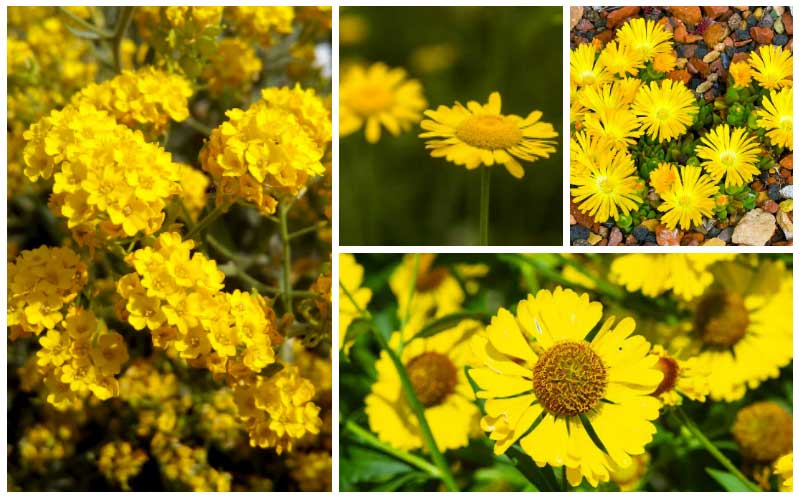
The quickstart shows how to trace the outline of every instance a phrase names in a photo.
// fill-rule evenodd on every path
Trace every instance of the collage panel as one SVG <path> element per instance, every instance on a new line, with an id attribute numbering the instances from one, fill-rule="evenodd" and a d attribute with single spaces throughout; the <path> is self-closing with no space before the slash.
<path id="1" fill-rule="evenodd" d="M 341 7 L 340 12 L 340 193 L 340 244 L 344 246 L 387 245 L 562 245 L 562 178 L 562 7 Z"/>
<path id="2" fill-rule="evenodd" d="M 581 7 L 570 7 L 570 244 L 576 246 L 791 246 L 793 233 L 792 163 L 793 141 L 793 100 L 792 13 L 790 7 Z"/>
<path id="3" fill-rule="evenodd" d="M 772 491 L 792 489 L 793 400 L 793 256 L 788 254 L 495 254 L 340 254 L 339 258 L 339 491 Z"/>

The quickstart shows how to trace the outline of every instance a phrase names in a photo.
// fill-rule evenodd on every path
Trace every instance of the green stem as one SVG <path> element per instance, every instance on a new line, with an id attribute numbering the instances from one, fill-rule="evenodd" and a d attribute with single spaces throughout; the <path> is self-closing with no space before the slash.
<path id="1" fill-rule="evenodd" d="M 318 230 L 327 224 L 324 220 L 322 222 L 300 229 L 294 232 L 289 234 L 289 238 L 292 239 Z"/>
<path id="2" fill-rule="evenodd" d="M 116 71 L 119 73 L 122 71 L 121 48 L 122 41 L 130 24 L 135 7 L 133 6 L 122 7 L 115 29 L 113 37 L 111 41 L 112 45 L 112 49 Z"/>
<path id="3" fill-rule="evenodd" d="M 762 489 L 752 482 L 744 475 L 740 471 L 704 434 L 679 406 L 675 410 L 676 416 L 681 423 L 705 448 L 721 465 L 748 487 L 751 491 L 760 492 Z"/>
<path id="4" fill-rule="evenodd" d="M 71 12 L 66 7 L 58 6 L 59 12 L 78 25 L 82 28 L 97 35 L 101 39 L 112 39 L 114 35 L 111 33 L 102 29 L 95 25 L 77 16 Z"/>
<path id="5" fill-rule="evenodd" d="M 449 467 L 445 459 L 437 446 L 424 412 L 424 408 L 416 396 L 414 389 L 406 370 L 400 359 L 390 347 L 386 340 L 375 326 L 370 326 L 371 331 L 383 350 L 386 352 L 393 363 L 397 371 L 408 402 L 418 421 L 421 434 L 430 453 L 434 463 L 439 469 L 441 473 L 440 478 L 449 491 L 456 492 L 459 490 L 456 484 Z"/>
<path id="6" fill-rule="evenodd" d="M 480 245 L 484 246 L 488 245 L 489 206 L 490 184 L 490 169 L 486 166 L 481 166 L 481 184 L 480 207 Z"/>
<path id="7" fill-rule="evenodd" d="M 411 283 L 409 287 L 405 310 L 402 320 L 401 325 L 402 330 L 410 319 L 411 305 L 414 296 L 418 275 L 418 271 L 420 259 L 420 254 L 416 253 L 418 254 L 414 254 L 414 264 Z"/>
<path id="8" fill-rule="evenodd" d="M 184 221 L 185 226 L 187 227 L 189 231 L 194 230 L 195 224 L 188 209 L 184 203 L 182 198 L 177 198 L 178 207 L 180 208 L 180 214 Z"/>
<path id="9" fill-rule="evenodd" d="M 233 267 L 234 275 L 257 290 L 259 293 L 273 296 L 279 294 L 280 290 L 276 288 L 268 286 L 264 284 L 250 275 L 238 265 L 241 258 L 236 254 L 225 246 L 214 237 L 208 233 L 205 240 L 212 248 L 221 254 L 232 263 Z"/>
<path id="10" fill-rule="evenodd" d="M 356 424 L 351 420 L 346 420 L 344 428 L 359 438 L 361 442 L 374 448 L 382 451 L 400 460 L 408 463 L 426 472 L 436 478 L 441 478 L 441 473 L 437 467 L 421 457 L 417 456 L 393 447 L 381 441 L 370 432 Z"/>
<path id="11" fill-rule="evenodd" d="M 215 220 L 224 214 L 229 206 L 226 204 L 220 204 L 213 209 L 191 229 L 190 229 L 185 238 L 194 238 L 204 230 L 210 226 Z"/>
<path id="12" fill-rule="evenodd" d="M 281 297 L 283 301 L 286 313 L 293 314 L 292 303 L 292 294 L 290 281 L 291 271 L 291 252 L 290 239 L 288 231 L 288 227 L 287 214 L 293 202 L 280 202 L 279 207 L 280 231 L 281 237 L 283 244 L 282 267 L 281 288 Z"/>
<path id="13" fill-rule="evenodd" d="M 210 136 L 212 129 L 191 116 L 190 116 L 183 121 L 181 121 L 185 124 L 196 131 L 206 136 Z"/>

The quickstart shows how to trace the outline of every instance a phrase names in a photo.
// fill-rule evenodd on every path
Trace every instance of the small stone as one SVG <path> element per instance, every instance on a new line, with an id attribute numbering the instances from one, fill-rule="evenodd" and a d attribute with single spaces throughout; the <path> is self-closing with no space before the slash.
<path id="1" fill-rule="evenodd" d="M 671 14 L 684 22 L 689 25 L 695 25 L 701 20 L 702 16 L 701 11 L 699 7 L 678 7 L 669 7 L 668 10 Z"/>
<path id="2" fill-rule="evenodd" d="M 758 7 L 753 13 L 754 18 L 758 20 L 761 19 L 761 18 L 763 14 L 763 9 L 762 7 Z"/>
<path id="3" fill-rule="evenodd" d="M 654 245 L 657 245 L 657 237 L 655 232 L 649 232 L 645 240 L 646 243 Z"/>
<path id="4" fill-rule="evenodd" d="M 691 45 L 683 45 L 679 47 L 682 51 L 682 56 L 687 59 L 689 59 L 695 55 L 695 52 L 697 48 L 697 45 L 693 44 L 689 44 Z"/>
<path id="5" fill-rule="evenodd" d="M 582 32 L 589 32 L 594 30 L 594 28 L 593 24 L 589 21 L 585 19 L 583 19 L 577 24 L 576 29 L 577 31 Z"/>
<path id="6" fill-rule="evenodd" d="M 588 240 L 584 239 L 579 239 L 572 243 L 573 246 L 589 246 Z"/>
<path id="7" fill-rule="evenodd" d="M 728 19 L 727 23 L 730 29 L 730 30 L 734 31 L 738 29 L 741 24 L 741 16 L 737 13 L 735 13 Z"/>
<path id="8" fill-rule="evenodd" d="M 792 35 L 792 16 L 791 12 L 786 10 L 783 14 L 782 17 L 782 22 L 785 28 L 785 34 L 790 35 Z"/>
<path id="9" fill-rule="evenodd" d="M 782 18 L 777 18 L 773 26 L 775 33 L 779 34 L 783 34 L 785 31 L 785 27 L 783 23 Z"/>
<path id="10" fill-rule="evenodd" d="M 718 238 L 710 238 L 705 241 L 705 242 L 701 244 L 704 246 L 726 246 L 726 243 L 722 240 Z"/>
<path id="11" fill-rule="evenodd" d="M 780 203 L 780 210 L 787 213 L 792 213 L 793 211 L 793 202 L 791 198 Z"/>
<path id="12" fill-rule="evenodd" d="M 583 240 L 588 238 L 591 233 L 589 229 L 583 226 L 579 225 L 574 225 L 570 227 L 570 241 L 573 243 L 578 240 Z"/>
<path id="13" fill-rule="evenodd" d="M 752 27 L 749 31 L 751 38 L 757 43 L 761 45 L 765 45 L 770 44 L 774 36 L 773 32 L 770 28 L 758 27 Z"/>
<path id="14" fill-rule="evenodd" d="M 671 71 L 667 74 L 668 78 L 674 81 L 681 81 L 682 83 L 687 85 L 690 80 L 690 74 L 684 69 Z"/>
<path id="15" fill-rule="evenodd" d="M 788 213 L 779 210 L 776 217 L 777 223 L 783 231 L 786 240 L 792 241 L 793 229 L 792 219 Z"/>
<path id="16" fill-rule="evenodd" d="M 688 38 L 687 29 L 681 21 L 677 20 L 677 23 L 674 29 L 674 39 L 679 43 L 686 43 Z"/>
<path id="17" fill-rule="evenodd" d="M 632 233 L 634 237 L 638 240 L 645 240 L 650 231 L 644 226 L 640 225 L 635 228 L 634 228 Z"/>
<path id="18" fill-rule="evenodd" d="M 779 208 L 778 204 L 774 201 L 770 199 L 763 203 L 762 208 L 766 211 L 772 214 L 775 214 L 779 209 Z"/>
<path id="19" fill-rule="evenodd" d="M 608 241 L 608 246 L 617 246 L 621 244 L 623 237 L 621 230 L 617 227 L 613 227 L 610 234 Z"/>
<path id="20" fill-rule="evenodd" d="M 709 81 L 705 81 L 699 85 L 696 89 L 697 94 L 703 94 L 709 90 L 713 86 L 713 82 Z"/>
<path id="21" fill-rule="evenodd" d="M 602 237 L 599 235 L 595 233 L 591 233 L 588 237 L 588 243 L 591 245 L 595 245 L 601 241 Z"/>
<path id="22" fill-rule="evenodd" d="M 746 29 L 739 29 L 735 32 L 737 40 L 742 41 L 751 39 L 751 37 L 749 33 Z"/>
<path id="23" fill-rule="evenodd" d="M 574 203 L 571 203 L 570 208 L 570 213 L 575 219 L 578 224 L 587 228 L 593 227 L 594 222 L 593 217 L 587 214 L 580 211 Z M 582 238 L 587 238 L 587 233 L 586 235 Z"/>
<path id="24" fill-rule="evenodd" d="M 719 58 L 721 54 L 718 52 L 714 50 L 714 51 L 710 52 L 703 58 L 703 62 L 709 64 Z"/>
<path id="25" fill-rule="evenodd" d="M 713 23 L 707 28 L 703 34 L 703 38 L 705 42 L 708 46 L 714 46 L 720 42 L 726 37 L 728 32 L 726 24 L 722 23 Z"/>
<path id="26" fill-rule="evenodd" d="M 684 234 L 678 229 L 673 230 L 669 230 L 665 225 L 659 225 L 656 231 L 656 236 L 657 244 L 661 246 L 678 246 Z"/>
<path id="27" fill-rule="evenodd" d="M 614 32 L 615 31 L 609 30 L 605 30 L 595 35 L 594 39 L 602 42 L 603 46 L 607 44 L 612 39 Z"/>
<path id="28" fill-rule="evenodd" d="M 774 18 L 770 16 L 763 16 L 758 23 L 759 28 L 760 27 L 771 28 L 774 24 Z"/>
<path id="29" fill-rule="evenodd" d="M 571 6 L 570 9 L 570 29 L 574 29 L 574 28 L 578 23 L 583 16 L 584 8 L 581 6 Z"/>
<path id="30" fill-rule="evenodd" d="M 660 222 L 656 219 L 648 219 L 642 222 L 641 222 L 640 226 L 644 227 L 645 228 L 650 232 L 654 232 L 658 226 Z"/>
<path id="31" fill-rule="evenodd" d="M 732 242 L 739 245 L 756 246 L 764 246 L 772 237 L 776 228 L 776 220 L 773 215 L 759 208 L 755 208 L 745 214 L 735 228 L 732 237 Z"/>
<path id="32" fill-rule="evenodd" d="M 785 10 L 785 8 L 781 6 L 775 6 L 777 7 L 773 7 L 773 14 L 771 15 L 781 16 Z"/>
<path id="33" fill-rule="evenodd" d="M 772 200 L 777 201 L 783 198 L 786 198 L 782 196 L 780 185 L 775 182 L 770 184 L 767 188 L 767 192 L 768 198 Z M 773 177 L 768 179 L 774 179 Z"/>
<path id="34" fill-rule="evenodd" d="M 687 65 L 689 71 L 695 74 L 698 73 L 705 77 L 706 77 L 710 74 L 710 70 L 709 65 L 702 60 L 696 57 L 694 57 L 689 60 L 688 67 Z"/>
<path id="35" fill-rule="evenodd" d="M 779 165 L 784 168 L 792 170 L 792 153 L 788 155 L 787 155 L 780 160 Z"/>
<path id="36" fill-rule="evenodd" d="M 732 58 L 731 63 L 747 61 L 751 55 L 747 52 L 738 52 L 734 54 Z"/>
<path id="37" fill-rule="evenodd" d="M 685 246 L 699 246 L 704 240 L 704 236 L 700 233 L 688 233 L 681 239 L 680 245 Z"/>
<path id="38" fill-rule="evenodd" d="M 779 196 L 783 199 L 793 199 L 792 192 L 793 185 L 788 185 L 779 190 Z"/>
<path id="39" fill-rule="evenodd" d="M 788 37 L 783 34 L 779 34 L 774 36 L 772 41 L 773 45 L 780 46 L 784 46 L 788 41 Z"/>
<path id="40" fill-rule="evenodd" d="M 702 46 L 699 46 L 696 51 L 695 53 L 695 57 L 702 59 L 708 52 L 709 51 L 706 47 Z"/>
<path id="41" fill-rule="evenodd" d="M 718 238 L 728 244 L 731 240 L 733 231 L 733 228 L 729 227 L 727 227 L 720 231 L 718 235 Z"/>
<path id="42" fill-rule="evenodd" d="M 705 16 L 715 20 L 721 17 L 725 14 L 730 10 L 728 7 L 718 7 L 706 6 L 701 8 L 704 12 Z"/>
<path id="43" fill-rule="evenodd" d="M 629 7 L 622 7 L 609 13 L 607 17 L 607 27 L 611 28 L 622 25 L 625 21 L 631 17 L 636 15 L 640 11 L 640 7 L 627 6 Z"/>

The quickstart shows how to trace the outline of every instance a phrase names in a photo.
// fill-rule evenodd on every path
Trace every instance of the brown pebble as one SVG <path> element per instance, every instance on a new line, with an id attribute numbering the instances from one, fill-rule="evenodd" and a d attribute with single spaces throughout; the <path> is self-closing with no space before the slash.
<path id="1" fill-rule="evenodd" d="M 770 44 L 773 38 L 774 34 L 772 29 L 763 27 L 759 27 L 755 26 L 755 27 L 750 28 L 749 32 L 752 39 L 759 44 L 763 45 L 766 44 Z"/>
<path id="2" fill-rule="evenodd" d="M 782 18 L 783 24 L 785 28 L 785 33 L 788 35 L 792 35 L 792 15 L 789 10 L 788 12 L 787 10 L 783 13 Z"/>
<path id="3" fill-rule="evenodd" d="M 723 40 L 726 36 L 728 32 L 728 28 L 726 23 L 714 23 L 707 27 L 703 34 L 703 38 L 708 47 L 712 47 Z"/>
<path id="4" fill-rule="evenodd" d="M 607 44 L 612 38 L 614 34 L 614 31 L 610 30 L 606 30 L 596 34 L 597 35 L 593 38 L 602 42 L 603 45 Z"/>
<path id="5" fill-rule="evenodd" d="M 699 246 L 704 240 L 704 235 L 700 233 L 694 232 L 686 233 L 682 240 L 681 239 L 680 245 L 685 246 Z"/>
<path id="6" fill-rule="evenodd" d="M 751 188 L 755 191 L 762 191 L 763 189 L 763 184 L 759 179 L 751 184 Z"/>
<path id="7" fill-rule="evenodd" d="M 703 6 L 702 9 L 706 17 L 713 19 L 718 19 L 729 12 L 729 7 L 723 7 Z"/>
<path id="8" fill-rule="evenodd" d="M 608 245 L 612 246 L 616 246 L 622 243 L 622 233 L 619 228 L 614 226 L 610 233 L 609 241 Z"/>
<path id="9" fill-rule="evenodd" d="M 676 6 L 668 8 L 669 13 L 691 26 L 695 25 L 702 19 L 702 14 L 699 7 L 681 7 Z"/>
<path id="10" fill-rule="evenodd" d="M 607 21 L 606 26 L 609 28 L 613 28 L 622 25 L 625 21 L 631 17 L 636 15 L 640 11 L 640 7 L 627 6 L 629 7 L 622 7 L 609 13 L 607 17 Z"/>
<path id="11" fill-rule="evenodd" d="M 748 60 L 749 56 L 749 52 L 738 52 L 733 55 L 733 57 L 731 61 L 732 63 L 742 61 L 744 61 Z M 736 45 L 737 47 L 737 42 Z"/>
<path id="12" fill-rule="evenodd" d="M 744 46 L 751 43 L 753 41 L 750 39 L 748 40 L 735 42 L 735 47 L 739 47 Z"/>
<path id="13" fill-rule="evenodd" d="M 689 72 L 684 69 L 671 71 L 667 74 L 668 78 L 675 81 L 681 81 L 687 86 L 691 78 Z"/>
<path id="14" fill-rule="evenodd" d="M 661 246 L 675 246 L 680 245 L 680 242 L 684 234 L 678 229 L 673 230 L 669 230 L 665 225 L 659 225 L 656 230 L 656 234 L 657 244 Z"/>
<path id="15" fill-rule="evenodd" d="M 688 68 L 690 72 L 692 65 L 695 73 L 696 71 L 706 77 L 709 75 L 710 71 L 709 65 L 696 57 L 692 57 L 689 61 Z"/>
<path id="16" fill-rule="evenodd" d="M 774 214 L 779 210 L 779 206 L 777 203 L 770 199 L 768 199 L 763 203 L 762 208 L 766 211 L 772 214 Z"/>
<path id="17" fill-rule="evenodd" d="M 792 160 L 793 154 L 791 153 L 780 160 L 779 165 L 784 168 L 787 169 L 792 170 L 793 164 L 792 165 Z"/>

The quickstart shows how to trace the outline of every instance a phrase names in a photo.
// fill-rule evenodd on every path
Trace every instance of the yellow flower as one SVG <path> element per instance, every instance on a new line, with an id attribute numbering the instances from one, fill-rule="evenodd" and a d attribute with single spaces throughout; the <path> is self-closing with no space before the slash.
<path id="1" fill-rule="evenodd" d="M 370 143 L 378 142 L 381 135 L 381 123 L 394 137 L 406 131 L 415 123 L 421 121 L 421 113 L 427 106 L 421 84 L 416 80 L 407 78 L 405 70 L 398 68 L 391 68 L 380 62 L 373 64 L 367 68 L 361 65 L 353 65 L 342 72 L 339 92 L 340 134 L 344 136 L 354 133 L 364 126 L 366 140 Z"/>
<path id="2" fill-rule="evenodd" d="M 604 65 L 608 72 L 619 77 L 625 77 L 627 74 L 636 75 L 639 69 L 644 66 L 644 62 L 638 53 L 633 50 L 627 45 L 614 41 L 609 41 L 600 54 L 598 60 L 600 64 Z"/>
<path id="3" fill-rule="evenodd" d="M 347 345 L 345 341 L 348 329 L 353 320 L 360 316 L 367 306 L 372 296 L 371 289 L 362 287 L 364 272 L 363 267 L 357 263 L 354 255 L 341 253 L 339 257 L 339 340 L 339 348 L 343 348 Z"/>
<path id="4" fill-rule="evenodd" d="M 782 47 L 771 45 L 761 45 L 757 52 L 752 52 L 748 63 L 753 71 L 752 77 L 763 87 L 767 89 L 773 90 L 785 87 L 792 87 L 793 62 L 792 51 L 783 49 Z"/>
<path id="5" fill-rule="evenodd" d="M 190 7 L 182 6 L 164 7 L 166 17 L 171 26 L 177 28 L 184 27 L 187 23 L 191 23 L 196 30 L 201 31 L 207 28 L 216 25 L 220 23 L 223 11 L 223 7 L 204 7 L 194 6 Z"/>
<path id="6" fill-rule="evenodd" d="M 655 169 L 650 172 L 650 185 L 660 196 L 671 190 L 672 185 L 679 179 L 678 169 L 673 164 L 667 163 L 660 163 Z"/>
<path id="7" fill-rule="evenodd" d="M 123 364 L 128 361 L 129 357 L 127 347 L 123 337 L 119 333 L 113 332 L 102 334 L 98 339 L 96 343 L 92 348 L 91 353 L 92 360 L 99 373 L 103 375 L 115 375 L 119 373 Z"/>
<path id="8" fill-rule="evenodd" d="M 392 274 L 389 280 L 389 285 L 398 303 L 398 315 L 402 318 L 406 316 L 425 316 L 440 317 L 459 310 L 465 297 L 460 285 L 447 266 L 434 265 L 436 254 L 418 254 L 419 261 L 416 274 L 414 272 L 417 254 L 407 254 Z M 410 296 L 413 284 L 413 297 Z"/>
<path id="9" fill-rule="evenodd" d="M 484 105 L 471 101 L 465 106 L 457 102 L 453 107 L 440 106 L 435 110 L 425 110 L 425 115 L 430 118 L 422 121 L 421 126 L 426 132 L 418 136 L 427 139 L 426 148 L 431 150 L 431 157 L 443 157 L 447 160 L 470 169 L 475 169 L 481 165 L 488 166 L 501 163 L 516 178 L 524 177 L 524 170 L 516 159 L 532 162 L 540 158 L 546 158 L 555 151 L 553 138 L 557 137 L 557 133 L 551 124 L 539 120 L 543 114 L 539 111 L 533 111 L 524 118 L 512 114 L 504 116 L 501 112 L 501 98 L 498 92 L 493 92 L 488 99 L 488 103 Z"/>
<path id="10" fill-rule="evenodd" d="M 607 109 L 600 112 L 587 114 L 585 118 L 585 129 L 591 135 L 600 138 L 604 138 L 613 144 L 626 149 L 630 146 L 635 144 L 637 138 L 643 133 L 638 120 L 634 114 L 625 108 L 619 109 Z"/>
<path id="11" fill-rule="evenodd" d="M 517 441 L 539 466 L 565 467 L 566 478 L 572 486 L 579 485 L 584 477 L 592 487 L 609 480 L 611 472 L 632 465 L 632 456 L 641 454 L 657 429 L 652 422 L 659 415 L 659 401 L 650 395 L 662 380 L 664 375 L 656 368 L 657 357 L 649 354 L 650 345 L 643 337 L 632 335 L 636 324 L 631 318 L 622 319 L 614 328 L 615 318 L 608 318 L 593 338 L 585 340 L 602 318 L 602 305 L 572 291 L 557 287 L 554 292 L 542 290 L 519 303 L 516 317 L 503 307 L 493 318 L 484 335 L 476 338 L 474 348 L 483 367 L 470 370 L 470 375 L 480 389 L 476 396 L 487 399 L 481 426 L 495 443 L 494 454 L 502 454 Z"/>
<path id="12" fill-rule="evenodd" d="M 747 406 L 738 411 L 735 421 L 731 431 L 740 448 L 743 457 L 750 462 L 770 464 L 782 456 L 791 453 L 793 445 L 793 420 L 791 414 L 783 407 L 773 401 L 760 401 Z"/>
<path id="13" fill-rule="evenodd" d="M 637 193 L 638 189 L 638 180 L 635 174 L 635 168 L 631 156 L 626 152 L 622 151 L 615 153 L 611 152 L 601 155 L 598 162 L 591 165 L 587 164 L 584 171 L 578 171 L 572 175 L 571 180 L 573 187 L 571 191 L 579 210 L 590 215 L 598 222 L 605 222 L 610 218 L 617 219 L 621 216 L 637 209 L 641 201 Z"/>
<path id="14" fill-rule="evenodd" d="M 332 461 L 331 454 L 325 451 L 314 451 L 316 452 L 298 453 L 292 455 L 286 463 L 291 470 L 291 476 L 298 484 L 301 491 L 306 492 L 330 492 L 332 489 Z"/>
<path id="15" fill-rule="evenodd" d="M 733 80 L 735 88 L 745 88 L 751 83 L 752 75 L 751 68 L 748 62 L 744 61 L 738 61 L 731 64 L 729 68 L 729 75 Z"/>
<path id="16" fill-rule="evenodd" d="M 268 107 L 278 107 L 292 113 L 305 130 L 316 142 L 323 151 L 332 140 L 332 132 L 330 112 L 325 104 L 312 88 L 304 89 L 297 83 L 293 88 L 283 87 L 279 88 L 271 87 L 263 89 L 261 93 L 264 101 Z"/>
<path id="17" fill-rule="evenodd" d="M 659 358 L 656 367 L 664 374 L 663 379 L 652 395 L 656 396 L 664 405 L 681 405 L 683 397 L 704 403 L 709 392 L 708 371 L 703 370 L 695 359 L 681 360 L 667 353 L 661 345 L 654 345 L 651 352 Z"/>
<path id="18" fill-rule="evenodd" d="M 791 452 L 781 457 L 775 462 L 773 472 L 779 476 L 780 484 L 779 491 L 792 492 L 793 488 L 793 453 Z"/>
<path id="19" fill-rule="evenodd" d="M 628 104 L 624 100 L 624 95 L 617 88 L 615 84 L 606 84 L 601 86 L 595 85 L 582 88 L 577 94 L 576 98 L 580 104 L 589 110 L 599 113 L 607 110 L 626 109 Z"/>
<path id="20" fill-rule="evenodd" d="M 286 35 L 292 33 L 292 25 L 294 18 L 294 7 L 288 6 L 253 6 L 249 7 L 238 6 L 225 8 L 225 17 L 230 23 L 233 29 L 239 36 L 256 39 L 265 47 L 271 46 L 274 42 L 275 35 Z"/>
<path id="21" fill-rule="evenodd" d="M 679 169 L 679 175 L 668 191 L 660 194 L 664 202 L 658 206 L 658 210 L 664 213 L 662 220 L 670 230 L 675 229 L 679 223 L 680 228 L 688 230 L 693 225 L 701 225 L 703 216 L 712 217 L 712 210 L 716 204 L 713 197 L 718 191 L 718 187 L 708 175 L 701 175 L 701 168 L 697 166 L 685 166 Z"/>
<path id="22" fill-rule="evenodd" d="M 596 85 L 600 86 L 612 79 L 612 74 L 606 69 L 604 64 L 601 59 L 597 61 L 597 55 L 596 48 L 590 44 L 581 44 L 570 52 L 570 78 L 573 84 L 579 87 Z"/>
<path id="23" fill-rule="evenodd" d="M 190 214 L 195 220 L 206 204 L 207 198 L 206 191 L 210 183 L 210 179 L 203 172 L 185 164 L 178 164 L 180 172 L 180 177 L 179 181 L 181 188 L 181 198 Z"/>
<path id="24" fill-rule="evenodd" d="M 748 130 L 744 128 L 731 128 L 726 124 L 722 124 L 710 130 L 702 137 L 701 143 L 695 150 L 698 157 L 703 160 L 702 165 L 713 178 L 718 182 L 725 176 L 725 186 L 739 186 L 748 182 L 760 172 L 756 165 L 761 149 L 753 136 L 747 136 Z"/>
<path id="25" fill-rule="evenodd" d="M 620 490 L 624 492 L 635 491 L 639 489 L 641 483 L 649 468 L 650 457 L 648 451 L 642 454 L 633 456 L 631 465 L 626 468 L 616 470 L 611 472 L 610 476 L 611 480 L 617 484 Z"/>
<path id="26" fill-rule="evenodd" d="M 400 342 L 400 333 L 404 333 L 405 345 L 402 349 L 400 359 L 405 367 L 418 400 L 424 407 L 425 414 L 437 445 L 442 451 L 467 446 L 470 436 L 478 433 L 479 410 L 474 402 L 474 395 L 463 368 L 472 364 L 472 359 L 469 342 L 472 336 L 482 329 L 482 324 L 475 321 L 464 320 L 454 327 L 427 338 L 412 338 L 419 327 L 418 323 L 394 334 L 390 340 L 391 346 L 396 348 Z M 376 366 L 378 377 L 365 401 L 370 428 L 383 441 L 395 447 L 405 450 L 413 450 L 425 446 L 417 423 L 411 421 L 414 416 L 405 396 L 396 368 L 386 352 L 382 352 Z"/>
<path id="27" fill-rule="evenodd" d="M 791 86 L 777 91 L 770 91 L 768 97 L 762 98 L 762 104 L 763 108 L 755 111 L 758 126 L 767 130 L 766 134 L 773 145 L 787 148 L 793 151 L 793 135 L 792 131 L 793 109 L 793 90 Z"/>
<path id="28" fill-rule="evenodd" d="M 653 81 L 647 86 L 642 86 L 639 90 L 631 109 L 639 119 L 642 127 L 646 133 L 661 142 L 667 141 L 682 136 L 693 121 L 699 109 L 694 95 L 683 83 L 665 79 L 659 83 Z"/>
<path id="29" fill-rule="evenodd" d="M 665 73 L 671 71 L 675 67 L 677 60 L 676 56 L 672 53 L 659 53 L 654 56 L 653 66 L 654 70 Z"/>
<path id="30" fill-rule="evenodd" d="M 708 267 L 719 261 L 734 259 L 734 254 L 631 254 L 615 258 L 611 264 L 610 271 L 610 279 L 614 282 L 621 284 L 630 292 L 641 291 L 645 296 L 656 297 L 670 290 L 676 295 L 684 300 L 689 301 L 700 295 L 715 279 Z"/>
<path id="31" fill-rule="evenodd" d="M 616 36 L 619 42 L 632 48 L 645 62 L 650 62 L 657 54 L 671 53 L 672 49 L 672 33 L 664 29 L 662 25 L 651 20 L 639 18 L 635 18 L 628 21 L 617 31 Z"/>
<path id="32" fill-rule="evenodd" d="M 262 67 L 262 63 L 252 45 L 243 40 L 236 38 L 224 38 L 218 44 L 203 72 L 203 76 L 208 82 L 208 88 L 211 93 L 217 95 L 228 89 L 244 95 L 249 93 L 254 82 L 258 80 Z"/>
<path id="33" fill-rule="evenodd" d="M 583 131 L 572 134 L 570 144 L 570 177 L 574 178 L 587 173 L 589 167 L 595 167 L 602 161 L 605 156 L 618 154 L 620 152 L 619 148 L 605 139 L 592 136 Z"/>
<path id="34" fill-rule="evenodd" d="M 101 446 L 99 458 L 97 464 L 100 471 L 106 478 L 119 484 L 123 490 L 130 490 L 128 480 L 140 472 L 141 468 L 148 459 L 146 453 L 140 449 L 133 450 L 132 446 L 127 442 L 114 441 Z"/>

